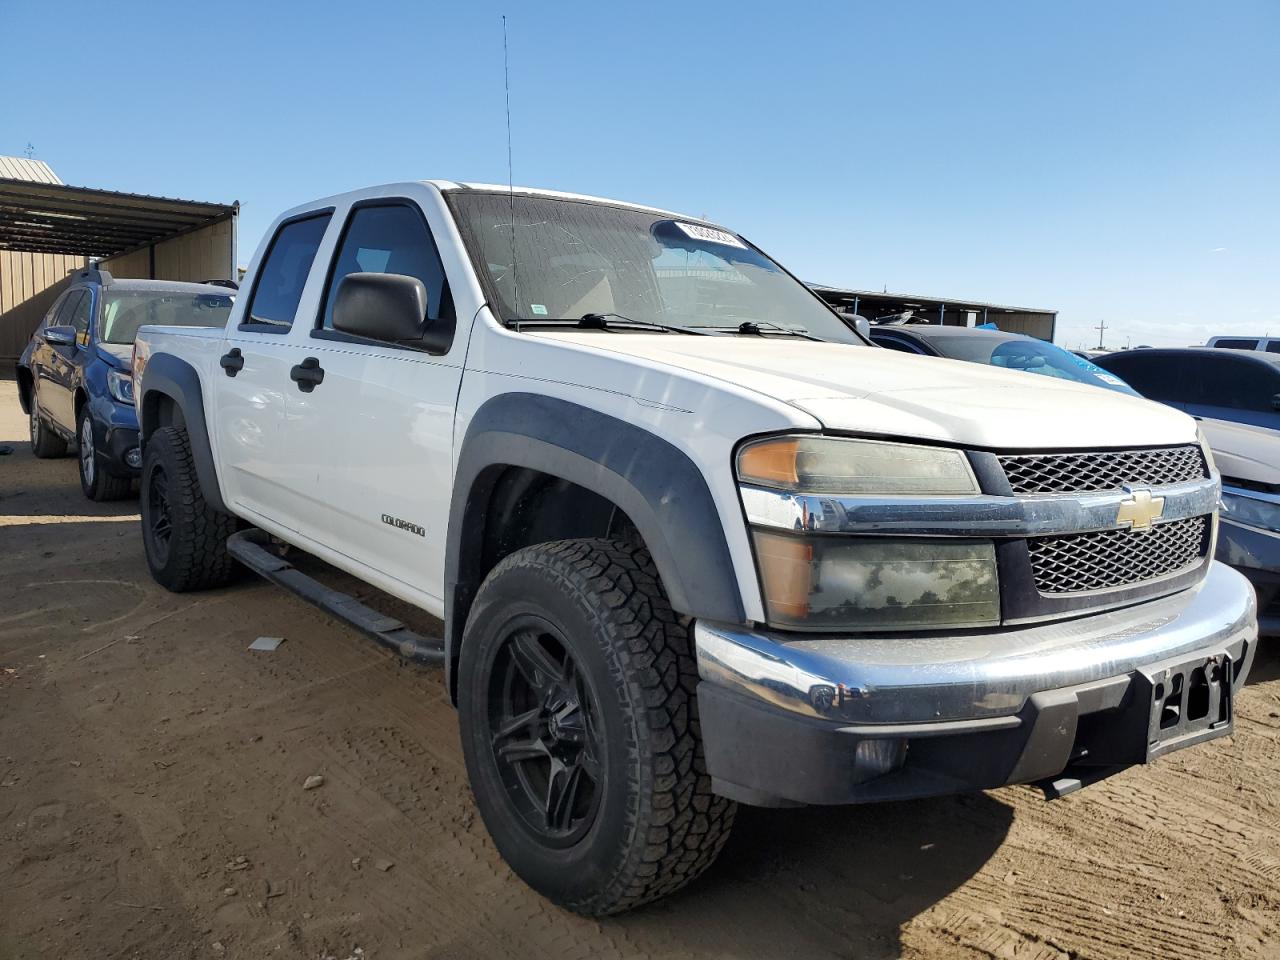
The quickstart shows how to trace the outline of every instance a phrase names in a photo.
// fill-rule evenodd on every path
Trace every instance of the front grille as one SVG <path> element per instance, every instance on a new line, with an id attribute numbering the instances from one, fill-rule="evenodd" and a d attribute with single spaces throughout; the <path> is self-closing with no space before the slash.
<path id="1" fill-rule="evenodd" d="M 1132 585 L 1180 571 L 1197 564 L 1207 554 L 1208 517 L 1193 517 L 1154 526 L 1147 531 L 1112 530 L 1062 536 L 1032 538 L 1028 540 L 1035 586 L 1041 594 L 1052 595 L 1070 594 Z"/>
<path id="2" fill-rule="evenodd" d="M 1155 486 L 1204 479 L 1209 475 L 1199 444 L 1154 449 L 1099 452 L 1002 455 L 998 457 L 1014 494 L 1059 493 L 1121 489 L 1125 485 Z"/>

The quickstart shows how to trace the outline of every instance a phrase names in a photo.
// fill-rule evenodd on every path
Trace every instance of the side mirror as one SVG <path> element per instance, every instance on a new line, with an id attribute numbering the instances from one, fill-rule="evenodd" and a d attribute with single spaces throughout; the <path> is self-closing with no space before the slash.
<path id="1" fill-rule="evenodd" d="M 869 320 L 861 316 L 855 316 L 854 323 L 856 331 L 864 337 L 870 340 L 870 334 L 871 326 Z"/>
<path id="2" fill-rule="evenodd" d="M 52 326 L 45 329 L 43 333 L 44 340 L 51 345 L 75 345 L 77 337 L 77 331 L 73 326 L 66 325 L 62 326 Z"/>
<path id="3" fill-rule="evenodd" d="M 335 300 L 332 321 L 335 330 L 371 339 L 392 342 L 421 340 L 427 328 L 428 295 L 424 284 L 416 278 L 398 274 L 357 272 L 349 274 L 340 282 Z"/>

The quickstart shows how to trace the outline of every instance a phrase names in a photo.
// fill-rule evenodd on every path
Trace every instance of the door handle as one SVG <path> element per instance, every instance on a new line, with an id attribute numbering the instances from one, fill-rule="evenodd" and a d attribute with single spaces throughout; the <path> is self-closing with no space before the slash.
<path id="1" fill-rule="evenodd" d="M 309 393 L 319 384 L 323 382 L 324 376 L 324 371 L 319 365 L 319 360 L 313 356 L 304 359 L 302 363 L 291 368 L 290 377 L 298 386 L 301 391 Z"/>
<path id="2" fill-rule="evenodd" d="M 232 348 L 229 352 L 221 357 L 219 361 L 220 365 L 224 370 L 227 376 L 234 377 L 244 367 L 244 359 L 240 348 Z"/>

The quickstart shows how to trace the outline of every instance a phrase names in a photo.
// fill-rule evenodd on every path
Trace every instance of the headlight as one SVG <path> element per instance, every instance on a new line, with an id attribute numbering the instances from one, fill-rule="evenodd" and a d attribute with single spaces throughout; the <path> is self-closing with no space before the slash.
<path id="1" fill-rule="evenodd" d="M 1223 487 L 1222 498 L 1224 510 L 1222 518 L 1244 525 L 1280 533 L 1280 497 L 1274 494 L 1268 494 L 1231 487 Z"/>
<path id="2" fill-rule="evenodd" d="M 873 537 L 785 532 L 760 526 L 752 530 L 768 623 L 785 629 L 882 631 L 992 626 L 1001 622 L 995 546 L 991 541 Z M 964 454 L 957 450 L 887 442 L 813 436 L 788 436 L 749 443 L 741 449 L 736 463 L 740 482 L 776 491 L 779 517 L 795 512 L 793 500 L 808 500 L 805 510 L 838 514 L 841 499 L 854 500 L 861 496 L 968 496 L 982 492 Z"/>
<path id="3" fill-rule="evenodd" d="M 999 602 L 994 544 L 978 541 L 878 539 L 855 537 L 808 537 L 757 531 L 754 535 L 769 622 L 781 628 L 811 630 L 855 629 L 860 630 L 930 629 L 998 625 Z"/>
<path id="4" fill-rule="evenodd" d="M 132 405 L 134 403 L 133 382 L 130 374 L 114 369 L 108 369 L 107 378 L 107 383 L 110 394 L 119 402 Z"/>
<path id="5" fill-rule="evenodd" d="M 968 495 L 981 492 L 966 457 L 958 450 L 904 444 L 830 437 L 793 436 L 767 439 L 743 446 L 738 457 L 738 477 L 742 481 L 794 492 L 824 494 Z"/>

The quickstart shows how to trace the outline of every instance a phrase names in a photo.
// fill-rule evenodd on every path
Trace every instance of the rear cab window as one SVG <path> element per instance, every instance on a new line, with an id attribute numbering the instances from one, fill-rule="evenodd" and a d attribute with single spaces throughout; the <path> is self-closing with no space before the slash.
<path id="1" fill-rule="evenodd" d="M 331 218 L 331 212 L 325 211 L 285 222 L 276 232 L 257 272 L 251 297 L 239 326 L 240 331 L 285 334 L 291 329 L 303 291 L 317 252 Z"/>

